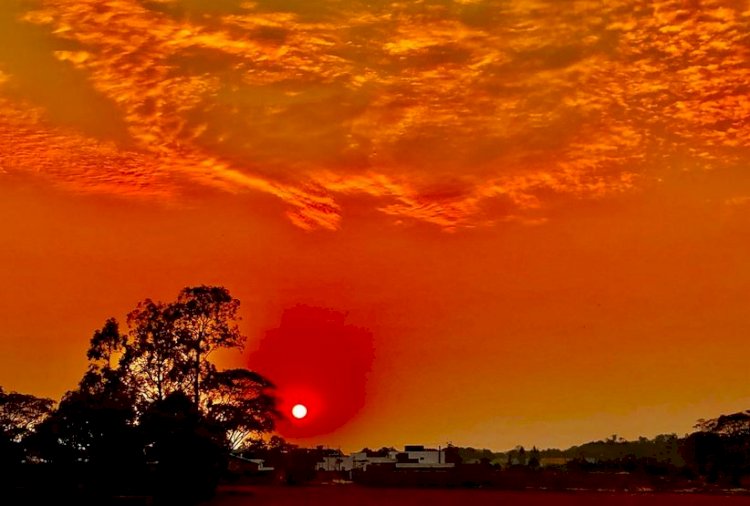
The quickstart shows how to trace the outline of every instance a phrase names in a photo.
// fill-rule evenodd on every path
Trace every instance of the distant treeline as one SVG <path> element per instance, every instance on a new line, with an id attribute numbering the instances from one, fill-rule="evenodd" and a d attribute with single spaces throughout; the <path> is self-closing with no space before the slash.
<path id="1" fill-rule="evenodd" d="M 492 450 L 467 447 L 459 449 L 459 454 L 464 461 L 469 462 L 488 461 L 493 464 L 508 466 L 516 465 L 531 466 L 553 466 L 575 460 L 591 462 L 615 461 L 628 458 L 645 459 L 667 463 L 677 466 L 684 466 L 685 462 L 680 450 L 681 439 L 675 434 L 659 435 L 651 439 L 643 437 L 633 441 L 629 441 L 614 435 L 604 440 L 594 441 L 564 449 L 538 449 L 534 447 L 529 449 L 519 446 L 512 450 L 501 452 L 493 452 Z"/>
<path id="2" fill-rule="evenodd" d="M 733 487 L 750 485 L 750 410 L 707 420 L 699 420 L 693 433 L 680 438 L 675 434 L 659 435 L 651 439 L 644 437 L 629 441 L 614 435 L 604 440 L 590 442 L 565 449 L 526 449 L 520 446 L 505 452 L 495 452 L 485 449 L 457 448 L 461 463 L 484 464 L 507 470 L 536 469 L 561 472 L 596 472 L 625 473 L 658 476 L 676 481 L 690 480 L 699 485 L 710 485 Z"/>
<path id="3" fill-rule="evenodd" d="M 445 450 L 445 462 L 456 464 L 453 468 L 409 470 L 387 465 L 369 465 L 365 471 L 355 471 L 352 476 L 356 482 L 373 486 L 492 487 L 513 490 L 537 489 L 541 490 L 706 491 L 718 492 L 739 487 L 750 488 L 750 412 L 742 412 L 698 422 L 696 432 L 681 438 L 673 434 L 628 441 L 616 436 L 565 449 L 526 449 L 520 446 L 505 452 L 449 445 Z"/>
<path id="4" fill-rule="evenodd" d="M 718 492 L 739 487 L 750 488 L 750 413 L 742 412 L 698 422 L 695 433 L 681 437 L 671 434 L 628 441 L 616 436 L 564 449 L 526 449 L 520 446 L 504 452 L 449 445 L 443 448 L 443 462 L 455 464 L 452 468 L 399 468 L 393 463 L 373 464 L 350 471 L 315 472 L 315 464 L 327 457 L 338 455 L 338 451 L 324 448 L 299 448 L 275 437 L 268 443 L 252 445 L 245 448 L 243 455 L 249 458 L 261 458 L 275 468 L 278 483 L 299 484 L 314 482 L 329 482 L 335 479 L 352 480 L 360 484 L 376 486 L 489 487 L 515 490 L 534 489 L 557 490 L 591 490 L 664 491 L 685 490 Z M 361 452 L 373 457 L 385 457 L 396 450 L 390 446 L 377 449 L 364 448 Z"/>

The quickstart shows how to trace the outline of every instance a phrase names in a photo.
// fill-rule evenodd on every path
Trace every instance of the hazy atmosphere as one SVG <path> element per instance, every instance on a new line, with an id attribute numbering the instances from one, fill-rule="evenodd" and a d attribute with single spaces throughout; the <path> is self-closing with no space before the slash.
<path id="1" fill-rule="evenodd" d="M 254 367 L 277 384 L 282 408 L 301 395 L 323 418 L 305 427 L 279 423 L 279 432 L 295 443 L 357 449 L 366 445 L 453 444 L 503 449 L 519 444 L 562 447 L 615 434 L 628 438 L 691 430 L 697 419 L 745 409 L 750 405 L 750 263 L 750 93 L 750 2 L 743 0 L 664 1 L 482 0 L 363 1 L 351 0 L 2 0 L 0 12 L 0 386 L 56 399 L 79 381 L 90 337 L 109 317 L 124 318 L 140 299 L 172 300 L 185 285 L 223 285 L 241 301 L 242 331 L 249 337 L 244 352 L 220 355 L 222 365 Z"/>

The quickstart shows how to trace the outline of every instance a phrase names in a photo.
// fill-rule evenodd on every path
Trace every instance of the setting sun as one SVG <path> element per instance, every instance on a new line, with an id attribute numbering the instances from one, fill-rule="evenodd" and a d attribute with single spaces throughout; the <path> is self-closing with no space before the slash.
<path id="1" fill-rule="evenodd" d="M 308 410 L 307 410 L 306 406 L 305 406 L 301 404 L 296 404 L 292 409 L 292 415 L 297 419 L 301 419 L 307 416 L 307 414 Z"/>

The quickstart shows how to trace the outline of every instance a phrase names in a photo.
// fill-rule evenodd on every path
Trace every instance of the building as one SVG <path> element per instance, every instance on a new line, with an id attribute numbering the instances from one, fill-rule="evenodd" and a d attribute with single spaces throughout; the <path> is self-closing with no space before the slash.
<path id="1" fill-rule="evenodd" d="M 316 465 L 316 471 L 327 471 L 332 472 L 351 471 L 354 467 L 354 457 L 345 455 L 339 452 L 334 454 L 324 456 Z"/>
<path id="2" fill-rule="evenodd" d="M 365 471 L 371 466 L 390 466 L 399 469 L 429 469 L 452 468 L 454 463 L 445 463 L 445 451 L 440 448 L 436 449 L 428 449 L 421 445 L 407 445 L 402 452 L 395 450 L 385 450 L 374 451 L 366 450 L 349 455 L 345 455 L 339 452 L 335 454 L 326 456 L 316 464 L 316 470 L 321 471 L 346 472 L 354 470 Z"/>
<path id="3" fill-rule="evenodd" d="M 454 467 L 454 463 L 445 463 L 445 451 L 441 448 L 435 449 L 428 449 L 421 445 L 407 445 L 403 452 L 396 454 L 396 468 L 445 468 Z"/>
<path id="4" fill-rule="evenodd" d="M 264 459 L 250 459 L 234 454 L 230 454 L 228 462 L 228 471 L 230 476 L 235 480 L 250 482 L 263 482 L 269 480 L 273 477 L 274 467 L 266 466 Z"/>

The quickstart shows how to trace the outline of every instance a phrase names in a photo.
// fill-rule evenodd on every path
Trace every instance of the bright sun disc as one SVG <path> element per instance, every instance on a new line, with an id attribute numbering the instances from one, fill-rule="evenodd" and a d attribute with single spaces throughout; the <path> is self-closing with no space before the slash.
<path id="1" fill-rule="evenodd" d="M 304 418 L 307 414 L 308 410 L 307 410 L 306 406 L 305 406 L 301 404 L 296 404 L 292 409 L 292 414 L 295 418 L 300 419 Z"/>

